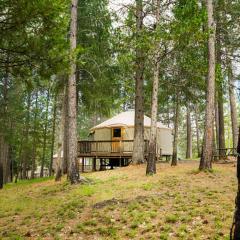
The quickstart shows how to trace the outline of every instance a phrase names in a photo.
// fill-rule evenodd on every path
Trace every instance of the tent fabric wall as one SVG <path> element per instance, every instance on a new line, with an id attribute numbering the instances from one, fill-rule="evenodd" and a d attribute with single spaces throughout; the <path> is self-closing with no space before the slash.
<path id="1" fill-rule="evenodd" d="M 173 139 L 172 130 L 170 129 L 165 129 L 161 128 L 157 130 L 157 145 L 160 150 L 161 148 L 161 154 L 164 155 L 172 155 L 173 147 Z"/>
<path id="2" fill-rule="evenodd" d="M 134 127 L 126 127 L 124 132 L 125 132 L 123 136 L 123 140 L 133 140 L 134 138 Z M 150 129 L 149 127 L 145 127 L 144 130 L 144 138 L 145 140 L 149 140 L 150 136 Z"/>
<path id="3" fill-rule="evenodd" d="M 160 150 L 162 155 L 172 155 L 172 150 L 173 138 L 172 131 L 171 129 L 163 128 L 158 128 L 157 131 L 157 153 L 160 154 Z M 94 138 L 95 141 L 111 141 L 112 139 L 112 128 L 97 128 L 99 129 L 95 129 Z M 123 136 L 122 140 L 133 140 L 134 138 L 134 128 L 132 127 L 122 127 L 122 132 Z M 150 136 L 150 128 L 145 126 L 144 131 L 144 138 L 145 140 L 149 140 Z M 124 143 L 125 145 L 129 143 Z"/>
<path id="4" fill-rule="evenodd" d="M 92 128 L 91 131 L 94 133 L 92 138 L 96 141 L 112 141 L 112 128 L 121 128 L 122 132 L 122 140 L 134 140 L 134 120 L 135 112 L 131 110 L 129 111 L 123 112 L 111 118 Z M 167 155 L 172 155 L 172 150 L 173 140 L 172 129 L 164 125 L 160 122 L 157 122 L 157 154 Z M 144 137 L 145 141 L 150 139 L 150 134 L 151 120 L 148 116 L 144 116 Z M 132 143 L 123 142 L 125 150 L 128 146 L 130 150 L 132 147 Z M 111 149 L 111 144 L 110 142 L 108 148 Z M 102 143 L 102 145 L 106 144 L 108 143 Z M 125 145 L 129 144 L 129 146 Z"/>
<path id="5" fill-rule="evenodd" d="M 100 129 L 96 129 L 94 135 L 94 141 L 111 141 L 112 139 L 112 135 L 111 128 L 104 128 Z"/>

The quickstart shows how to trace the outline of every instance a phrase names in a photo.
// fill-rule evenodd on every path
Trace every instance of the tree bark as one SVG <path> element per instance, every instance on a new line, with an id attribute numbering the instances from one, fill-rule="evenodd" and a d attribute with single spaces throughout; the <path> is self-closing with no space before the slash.
<path id="1" fill-rule="evenodd" d="M 70 65 L 70 73 L 68 81 L 68 115 L 69 143 L 68 147 L 69 153 L 68 179 L 70 180 L 71 184 L 75 184 L 79 182 L 79 172 L 77 172 L 77 120 L 76 97 L 77 99 L 76 90 L 76 59 L 74 51 L 76 50 L 77 24 L 77 12 L 78 0 L 72 0 L 71 13 L 70 37 L 71 62 Z"/>
<path id="2" fill-rule="evenodd" d="M 64 125 L 60 124 L 58 136 L 57 148 L 57 152 L 56 167 L 56 172 L 55 181 L 60 181 L 62 176 L 62 154 L 63 146 L 62 148 L 63 140 L 63 126 Z"/>
<path id="3" fill-rule="evenodd" d="M 13 150 L 13 146 L 12 148 L 10 144 L 9 149 L 9 158 L 10 170 L 9 179 L 10 177 L 10 182 L 13 182 L 14 170 L 14 160 L 15 154 Z"/>
<path id="4" fill-rule="evenodd" d="M 134 136 L 133 151 L 132 160 L 133 164 L 139 164 L 144 162 L 144 100 L 143 83 L 144 61 L 144 55 L 140 45 L 139 47 L 137 43 L 136 50 L 136 59 L 135 66 L 136 70 L 135 75 L 135 117 Z M 136 42 L 140 41 L 141 32 L 143 28 L 143 5 L 142 0 L 136 0 L 136 17 L 137 15 L 136 24 Z"/>
<path id="5" fill-rule="evenodd" d="M 4 135 L 0 135 L 0 163 L 2 167 L 3 170 L 2 171 L 3 177 L 2 175 L 3 180 L 3 184 L 5 184 L 10 181 L 10 170 L 9 153 L 9 146 L 5 139 Z"/>
<path id="6" fill-rule="evenodd" d="M 19 177 L 21 178 L 22 171 L 21 170 L 22 164 L 22 160 L 23 144 L 23 134 L 21 134 L 20 144 L 18 153 L 19 159 L 21 161 L 17 161 L 16 171 L 15 178 L 15 183 L 17 183 Z"/>
<path id="7" fill-rule="evenodd" d="M 216 57 L 217 65 L 219 69 L 219 75 L 220 73 L 219 80 L 219 85 L 217 89 L 218 112 L 219 136 L 218 134 L 219 140 L 218 138 L 219 148 L 219 156 L 223 158 L 225 154 L 225 150 L 220 150 L 225 148 L 225 131 L 224 120 L 224 116 L 223 87 L 222 65 L 222 52 L 221 46 L 222 48 L 221 39 L 221 28 L 223 27 L 221 23 L 221 19 L 222 17 L 219 9 L 216 13 Z M 217 1 L 218 8 L 222 6 L 220 5 L 225 2 L 220 3 L 220 1 Z"/>
<path id="8" fill-rule="evenodd" d="M 208 72 L 207 85 L 206 104 L 205 123 L 204 134 L 202 154 L 199 167 L 200 170 L 210 169 L 212 168 L 213 142 L 213 128 L 214 110 L 214 106 L 215 84 L 215 26 L 213 12 L 213 4 L 212 0 L 207 0 L 208 27 L 209 32 L 208 43 Z"/>
<path id="9" fill-rule="evenodd" d="M 29 145 L 28 147 L 29 141 L 29 136 L 30 120 L 30 116 L 31 98 L 31 94 L 32 93 L 28 92 L 27 101 L 27 113 L 25 125 L 25 134 L 24 147 L 22 159 L 22 173 L 21 175 L 22 179 L 26 179 L 27 177 L 27 169 L 29 150 Z"/>
<path id="10" fill-rule="evenodd" d="M 168 103 L 167 108 L 167 125 L 169 129 L 170 127 L 171 120 L 169 119 L 171 119 L 170 114 L 170 106 Z"/>
<path id="11" fill-rule="evenodd" d="M 9 75 L 9 61 L 8 56 L 6 60 L 5 73 L 3 79 L 3 99 L 2 106 L 0 114 L 1 122 L 3 131 L 1 132 L 0 133 L 0 162 L 2 165 L 2 172 L 3 184 L 4 184 L 10 181 L 10 175 L 11 171 L 10 166 L 9 149 L 9 145 L 7 141 L 7 137 L 9 129 L 10 121 L 9 123 L 8 110 L 8 95 Z"/>
<path id="12" fill-rule="evenodd" d="M 64 89 L 62 93 L 58 95 L 59 101 L 59 107 L 61 114 L 60 118 L 60 122 L 57 126 L 57 158 L 55 164 L 55 168 L 56 172 L 55 181 L 60 181 L 63 173 L 62 166 L 63 166 L 62 162 L 63 160 L 62 151 L 63 153 L 64 135 L 65 119 L 64 104 Z"/>
<path id="13" fill-rule="evenodd" d="M 238 135 L 238 139 L 237 154 L 238 152 L 237 161 L 237 179 L 238 185 L 237 194 L 235 202 L 235 210 L 232 227 L 230 233 L 230 240 L 239 240 L 240 238 L 240 134 Z M 240 132 L 240 127 L 239 130 Z"/>
<path id="14" fill-rule="evenodd" d="M 43 139 L 44 137 L 43 146 L 43 150 L 42 155 L 41 166 L 40 177 L 43 177 L 44 175 L 44 169 L 46 153 L 46 149 L 47 137 L 48 121 L 48 115 L 49 105 L 50 93 L 48 88 L 47 95 L 46 112 L 44 126 L 45 124 L 44 128 Z"/>
<path id="15" fill-rule="evenodd" d="M 68 123 L 68 88 L 67 84 L 66 84 L 64 92 L 63 104 L 64 126 L 63 144 L 63 153 L 62 168 L 63 174 L 67 174 L 68 168 L 68 152 L 69 154 L 68 145 L 69 144 L 68 137 L 69 132 Z"/>
<path id="16" fill-rule="evenodd" d="M 53 157 L 54 153 L 55 137 L 56 121 L 57 109 L 56 102 L 56 98 L 57 94 L 55 92 L 54 94 L 54 98 L 53 109 L 52 124 L 52 128 L 51 145 L 51 156 L 49 168 L 49 176 L 52 176 L 53 172 Z"/>
<path id="17" fill-rule="evenodd" d="M 213 133 L 213 140 L 212 138 L 213 145 L 212 150 L 213 148 L 212 152 L 213 150 L 213 155 L 217 155 L 218 154 L 216 146 L 216 139 L 215 132 L 216 134 L 214 127 L 214 121 L 213 123 L 213 127 L 212 131 Z"/>
<path id="18" fill-rule="evenodd" d="M 214 141 L 216 145 L 216 148 L 219 149 L 219 115 L 218 106 L 218 102 L 215 97 L 215 133 L 216 131 L 215 137 L 216 141 Z"/>
<path id="19" fill-rule="evenodd" d="M 175 109 L 174 126 L 174 133 L 173 148 L 173 152 L 171 166 L 176 166 L 178 162 L 178 134 L 179 126 L 178 128 L 179 122 L 179 111 L 180 113 L 179 104 L 179 96 L 177 92 L 176 95 L 176 104 Z"/>
<path id="20" fill-rule="evenodd" d="M 34 121 L 33 137 L 33 141 L 32 158 L 32 164 L 31 175 L 31 179 L 32 179 L 36 176 L 34 176 L 36 165 L 36 150 L 37 146 L 35 145 L 37 145 L 36 141 L 37 135 L 36 137 L 37 121 L 38 104 L 38 90 L 36 90 L 35 103 Z"/>
<path id="21" fill-rule="evenodd" d="M 196 130 L 197 146 L 197 156 L 200 157 L 201 157 L 201 152 L 200 141 L 199 126 L 198 108 L 196 106 L 195 111 L 195 122 Z"/>
<path id="22" fill-rule="evenodd" d="M 0 189 L 4 188 L 3 187 L 3 182 L 4 184 L 3 179 L 3 165 L 1 161 L 0 164 Z"/>
<path id="23" fill-rule="evenodd" d="M 235 83 L 233 78 L 232 65 L 231 61 L 232 60 L 228 59 L 228 77 L 229 93 L 229 97 L 231 113 L 232 134 L 233 146 L 231 147 L 235 148 L 237 147 L 238 135 L 238 129 L 237 114 L 237 110 L 236 97 L 234 87 L 235 89 Z"/>
<path id="24" fill-rule="evenodd" d="M 147 164 L 146 175 L 150 174 L 151 175 L 156 173 L 156 155 L 157 135 L 157 121 L 158 101 L 158 96 L 159 78 L 160 62 L 159 64 L 160 53 L 159 48 L 159 44 L 157 41 L 154 56 L 154 70 L 152 94 L 151 115 L 151 127 L 150 131 L 149 148 L 148 159 Z M 155 2 L 156 6 L 156 16 L 157 26 L 160 22 L 160 0 L 156 0 Z"/>
<path id="25" fill-rule="evenodd" d="M 219 131 L 219 141 L 218 139 L 219 145 L 219 149 L 224 149 L 225 147 L 225 135 L 224 118 L 223 100 L 223 93 L 222 86 L 220 86 L 218 98 L 218 109 Z M 219 155 L 222 157 L 224 157 L 225 150 L 219 150 Z"/>
<path id="26" fill-rule="evenodd" d="M 192 134 L 191 119 L 191 115 L 189 106 L 187 106 L 187 122 L 186 120 L 187 124 L 186 123 L 187 127 L 187 144 L 186 157 L 187 159 L 191 159 L 192 157 Z"/>

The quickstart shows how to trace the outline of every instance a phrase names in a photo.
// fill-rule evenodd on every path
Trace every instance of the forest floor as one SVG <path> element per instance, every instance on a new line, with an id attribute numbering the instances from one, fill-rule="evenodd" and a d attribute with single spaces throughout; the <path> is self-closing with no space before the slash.
<path id="1" fill-rule="evenodd" d="M 23 181 L 16 184 L 8 184 L 0 193 L 0 239 L 81 239 L 85 240 L 104 239 L 185 239 L 194 240 L 201 239 L 206 240 L 229 239 L 229 230 L 231 226 L 234 207 L 234 201 L 236 190 L 235 166 L 231 164 L 215 164 L 213 173 L 201 173 L 197 172 L 198 162 L 184 163 L 172 168 L 167 164 L 158 164 L 156 176 L 145 176 L 145 165 L 128 167 L 101 172 L 85 173 L 84 176 L 92 180 L 92 184 L 70 186 L 64 178 L 61 183 L 55 183 L 53 179 L 38 179 L 31 181 Z"/>

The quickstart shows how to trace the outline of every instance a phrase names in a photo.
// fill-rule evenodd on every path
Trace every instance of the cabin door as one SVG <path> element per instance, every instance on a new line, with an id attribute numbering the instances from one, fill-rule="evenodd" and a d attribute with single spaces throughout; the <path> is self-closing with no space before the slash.
<path id="1" fill-rule="evenodd" d="M 120 142 L 122 139 L 122 128 L 112 128 L 112 152 L 120 152 L 121 149 Z"/>

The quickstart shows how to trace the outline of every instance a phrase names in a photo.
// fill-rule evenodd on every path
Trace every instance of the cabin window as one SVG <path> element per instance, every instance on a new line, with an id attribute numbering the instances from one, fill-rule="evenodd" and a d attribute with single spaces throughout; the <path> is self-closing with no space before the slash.
<path id="1" fill-rule="evenodd" d="M 113 137 L 121 137 L 121 128 L 114 128 L 113 131 Z"/>

